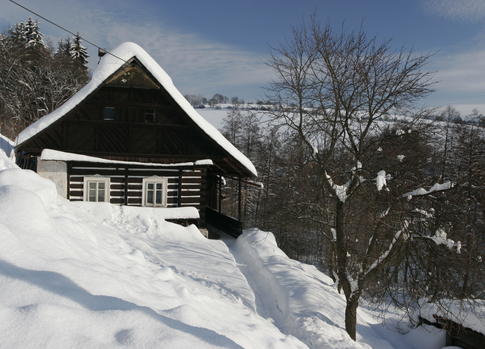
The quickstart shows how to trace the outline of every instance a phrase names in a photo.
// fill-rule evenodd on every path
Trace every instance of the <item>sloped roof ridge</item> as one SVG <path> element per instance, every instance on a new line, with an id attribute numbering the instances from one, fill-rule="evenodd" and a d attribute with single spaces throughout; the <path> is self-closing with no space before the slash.
<path id="1" fill-rule="evenodd" d="M 107 54 L 103 57 L 93 73 L 91 80 L 81 89 L 68 100 L 58 108 L 35 122 L 22 131 L 18 136 L 15 144 L 20 145 L 55 122 L 73 109 L 95 90 L 108 78 L 128 61 L 134 57 L 141 63 L 166 90 L 171 96 L 195 123 L 210 137 L 246 168 L 253 175 L 257 176 L 257 172 L 251 161 L 222 135 L 219 131 L 200 115 L 177 89 L 169 75 L 160 66 L 145 50 L 135 43 L 131 42 L 125 42 L 114 49 L 110 51 L 113 55 Z"/>

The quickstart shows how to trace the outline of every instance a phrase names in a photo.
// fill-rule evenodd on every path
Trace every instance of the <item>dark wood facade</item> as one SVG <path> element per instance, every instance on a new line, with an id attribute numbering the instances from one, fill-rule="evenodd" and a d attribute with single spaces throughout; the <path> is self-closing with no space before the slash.
<path id="1" fill-rule="evenodd" d="M 132 59 L 126 66 L 118 71 L 72 110 L 51 125 L 17 147 L 17 153 L 21 156 L 39 156 L 43 149 L 50 149 L 124 161 L 167 163 L 212 159 L 217 167 L 231 176 L 252 177 L 251 173 L 210 137 L 188 116 L 179 105 L 136 59 Z M 106 117 L 106 109 L 112 109 L 112 114 Z"/>
<path id="2" fill-rule="evenodd" d="M 110 164 L 70 161 L 67 167 L 68 187 L 67 198 L 72 201 L 82 201 L 84 194 L 84 178 L 94 176 L 108 177 L 110 181 L 109 198 L 109 203 L 133 206 L 142 206 L 142 179 L 156 176 L 168 179 L 167 202 L 167 207 L 177 207 L 192 206 L 200 210 L 201 220 L 205 223 L 205 210 L 200 208 L 210 207 L 217 210 L 217 204 L 207 196 L 211 193 L 209 184 L 216 175 L 208 166 L 186 166 L 174 167 Z"/>

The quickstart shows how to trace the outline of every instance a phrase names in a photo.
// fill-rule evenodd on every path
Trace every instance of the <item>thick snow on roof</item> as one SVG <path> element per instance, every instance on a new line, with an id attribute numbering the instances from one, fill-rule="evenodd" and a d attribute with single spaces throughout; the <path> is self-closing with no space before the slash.
<path id="1" fill-rule="evenodd" d="M 103 57 L 94 72 L 91 81 L 61 106 L 57 109 L 41 118 L 21 132 L 18 136 L 16 142 L 18 146 L 59 119 L 74 108 L 105 81 L 109 77 L 120 68 L 131 58 L 136 57 L 145 68 L 152 74 L 171 96 L 187 114 L 203 131 L 223 148 L 249 171 L 257 177 L 257 172 L 251 161 L 234 146 L 214 127 L 201 116 L 190 104 L 177 89 L 168 75 L 160 66 L 146 51 L 136 44 L 131 42 L 125 42 L 110 52 L 114 55 L 107 54 Z"/>
<path id="2" fill-rule="evenodd" d="M 15 143 L 5 136 L 4 137 L 1 133 L 0 136 L 0 150 L 2 150 L 6 153 L 4 154 L 10 155 L 14 147 Z"/>
<path id="3" fill-rule="evenodd" d="M 194 162 L 172 163 L 150 163 L 127 161 L 122 161 L 105 159 L 97 157 L 89 156 L 78 154 L 65 152 L 49 149 L 44 149 L 41 154 L 40 160 L 74 161 L 85 162 L 104 163 L 115 164 L 138 165 L 148 166 L 167 167 L 192 166 L 213 165 L 213 161 L 209 159 L 198 160 Z"/>

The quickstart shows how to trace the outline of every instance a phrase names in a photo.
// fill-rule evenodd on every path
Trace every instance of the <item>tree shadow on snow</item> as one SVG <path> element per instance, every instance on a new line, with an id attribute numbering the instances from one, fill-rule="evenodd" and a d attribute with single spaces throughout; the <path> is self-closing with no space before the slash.
<path id="1" fill-rule="evenodd" d="M 108 296 L 98 295 L 94 295 L 79 286 L 68 278 L 56 272 L 32 270 L 19 267 L 2 260 L 0 260 L 0 273 L 8 277 L 24 281 L 48 291 L 70 299 L 88 309 L 94 311 L 125 310 L 133 310 L 142 312 L 156 320 L 173 329 L 190 334 L 210 344 L 230 348 L 244 349 L 242 347 L 227 337 L 209 329 L 193 326 L 157 313 L 149 307 L 137 305 L 119 298 Z"/>

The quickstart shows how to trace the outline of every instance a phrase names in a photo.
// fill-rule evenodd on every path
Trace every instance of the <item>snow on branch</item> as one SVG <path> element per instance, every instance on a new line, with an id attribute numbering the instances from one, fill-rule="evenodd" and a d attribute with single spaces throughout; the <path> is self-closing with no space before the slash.
<path id="1" fill-rule="evenodd" d="M 452 251 L 455 247 L 457 253 L 460 254 L 462 246 L 461 241 L 455 241 L 451 239 L 447 238 L 447 234 L 443 229 L 439 228 L 440 229 L 437 229 L 434 236 L 419 236 L 428 239 L 432 241 L 437 245 L 443 245 Z"/>
<path id="2" fill-rule="evenodd" d="M 384 252 L 372 263 L 364 274 L 365 275 L 367 275 L 376 268 L 386 259 L 393 249 L 396 244 L 407 229 L 409 225 L 409 224 L 405 219 L 403 226 L 400 230 L 397 231 L 388 247 L 385 252 Z"/>
<path id="3" fill-rule="evenodd" d="M 437 192 L 451 189 L 454 185 L 452 182 L 448 181 L 441 184 L 440 183 L 436 183 L 428 190 L 427 190 L 423 188 L 422 187 L 407 193 L 403 194 L 402 197 L 407 197 L 409 201 L 414 196 L 422 196 L 430 194 L 434 192 Z"/>
<path id="4" fill-rule="evenodd" d="M 376 186 L 378 191 L 381 191 L 384 186 L 387 186 L 386 176 L 386 172 L 383 170 L 382 170 L 378 172 L 376 179 Z"/>
<path id="5" fill-rule="evenodd" d="M 325 171 L 325 175 L 328 182 L 334 191 L 340 201 L 343 203 L 346 201 L 347 197 L 347 191 L 351 183 L 351 181 L 349 181 L 343 185 L 337 185 L 333 180 L 331 176 Z"/>

